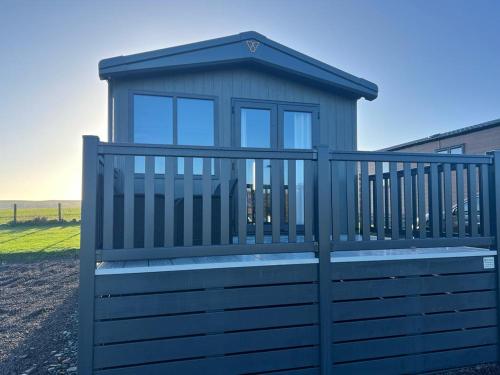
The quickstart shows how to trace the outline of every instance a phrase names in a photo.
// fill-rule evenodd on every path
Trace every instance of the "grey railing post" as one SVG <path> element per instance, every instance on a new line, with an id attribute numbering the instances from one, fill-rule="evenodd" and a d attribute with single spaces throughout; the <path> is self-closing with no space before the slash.
<path id="1" fill-rule="evenodd" d="M 321 375 L 332 374 L 332 351 L 333 347 L 332 338 L 332 326 L 333 322 L 331 312 L 332 299 L 331 292 L 331 283 L 330 240 L 331 218 L 332 213 L 331 204 L 331 184 L 330 171 L 329 150 L 327 146 L 320 146 L 317 148 L 318 156 L 318 174 L 317 194 L 318 202 L 318 217 L 316 221 L 318 230 L 319 256 L 319 318 L 320 340 L 320 357 Z"/>
<path id="2" fill-rule="evenodd" d="M 499 270 L 500 264 L 498 251 L 500 251 L 500 150 L 487 153 L 493 157 L 493 162 L 490 171 L 490 176 L 489 180 L 490 182 L 489 191 L 491 199 L 490 200 L 490 204 L 495 206 L 490 208 L 491 231 L 494 237 L 494 245 L 497 252 L 496 261 L 497 289 L 497 321 L 500 321 L 500 275 Z M 498 325 L 497 336 L 498 340 L 500 340 L 500 325 Z M 498 357 L 500 361 L 500 345 L 498 345 L 499 354 Z M 484 226 L 487 223 L 483 223 Z"/>
<path id="3" fill-rule="evenodd" d="M 94 312 L 94 291 L 96 235 L 97 178 L 98 156 L 98 148 L 99 138 L 94 136 L 83 136 L 83 143 L 82 197 L 81 222 L 80 264 L 79 295 L 79 339 L 78 370 L 79 374 L 91 374 L 93 366 L 93 344 L 94 334 L 93 330 Z"/>

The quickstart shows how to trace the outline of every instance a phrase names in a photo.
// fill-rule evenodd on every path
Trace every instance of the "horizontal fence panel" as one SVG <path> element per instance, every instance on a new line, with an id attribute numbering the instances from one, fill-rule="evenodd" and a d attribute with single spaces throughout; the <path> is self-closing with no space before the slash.
<path id="1" fill-rule="evenodd" d="M 317 287 L 313 284 L 300 284 L 296 285 L 283 285 L 222 289 L 214 289 L 202 291 L 192 291 L 180 293 L 167 293 L 148 295 L 139 295 L 105 298 L 96 298 L 95 303 L 95 313 L 96 319 L 110 319 L 131 317 L 186 313 L 191 312 L 212 310 L 246 308 L 253 308 L 263 306 L 273 306 L 312 303 L 317 302 Z"/>
<path id="2" fill-rule="evenodd" d="M 497 345 L 487 345 L 481 347 L 452 350 L 447 351 L 413 355 L 391 358 L 334 365 L 333 370 L 336 375 L 347 375 L 365 373 L 382 374 L 387 375 L 407 373 L 419 373 L 468 366 L 483 363 L 497 362 Z"/>
<path id="3" fill-rule="evenodd" d="M 334 282 L 332 286 L 332 296 L 335 301 L 358 299 L 425 294 L 496 289 L 496 277 L 494 273 L 482 273 L 480 274 L 449 275 L 441 276 L 389 278 L 374 280 L 362 280 L 339 282 Z"/>
<path id="4" fill-rule="evenodd" d="M 436 314 L 407 316 L 342 322 L 335 323 L 333 330 L 333 334 L 334 342 L 348 341 L 406 335 L 456 330 L 471 328 L 493 326 L 497 325 L 497 313 L 495 307 L 490 309 L 455 312 L 448 312 Z"/>
<path id="5" fill-rule="evenodd" d="M 317 348 L 313 347 L 300 348 L 241 354 L 222 357 L 218 357 L 161 363 L 139 366 L 135 366 L 96 371 L 97 375 L 132 375 L 140 373 L 146 373 L 152 375 L 174 374 L 193 375 L 205 374 L 210 375 L 228 375 L 238 373 L 261 373 L 265 371 L 288 370 L 298 368 L 318 366 L 319 362 L 319 353 Z"/>
<path id="6" fill-rule="evenodd" d="M 243 263 L 241 267 L 176 271 L 104 275 L 96 275 L 95 286 L 95 292 L 97 296 L 149 293 L 157 293 L 161 292 L 215 288 L 280 284 L 317 282 L 317 264 L 308 264 L 246 267 Z"/>
<path id="7" fill-rule="evenodd" d="M 291 326 L 318 324 L 318 305 L 300 305 L 298 306 L 289 306 L 242 310 L 212 312 L 167 316 L 107 321 L 95 321 L 95 344 L 106 344 L 110 343 L 154 339 L 180 336 L 197 335 L 216 332 L 225 332 L 273 328 Z"/>
<path id="8" fill-rule="evenodd" d="M 253 331 L 215 334 L 210 335 L 137 342 L 101 346 L 97 346 L 94 350 L 94 363 L 96 368 L 122 366 L 153 362 L 184 359 L 207 356 L 224 355 L 235 353 L 281 349 L 293 347 L 318 345 L 319 330 L 317 326 L 306 326 L 304 327 L 292 327 Z"/>
<path id="9" fill-rule="evenodd" d="M 393 162 L 408 162 L 415 163 L 419 162 L 428 163 L 434 162 L 443 163 L 480 163 L 491 164 L 493 159 L 491 156 L 485 155 L 450 155 L 430 153 L 389 152 L 354 151 L 339 151 L 335 150 L 330 152 L 330 160 L 343 161 L 370 161 Z"/>
<path id="10" fill-rule="evenodd" d="M 357 319 L 362 319 L 426 313 L 434 313 L 454 310 L 477 309 L 496 307 L 496 291 L 481 291 L 479 292 L 474 292 L 455 294 L 448 294 L 424 296 L 410 296 L 381 299 L 366 300 L 343 302 L 335 302 L 332 308 L 334 321 L 341 321 Z"/>
<path id="11" fill-rule="evenodd" d="M 409 354 L 417 354 L 421 352 L 430 352 L 493 344 L 497 343 L 497 327 L 479 328 L 446 332 L 433 333 L 421 335 L 395 337 L 352 342 L 348 343 L 334 344 L 333 349 L 336 363 L 385 357 Z"/>

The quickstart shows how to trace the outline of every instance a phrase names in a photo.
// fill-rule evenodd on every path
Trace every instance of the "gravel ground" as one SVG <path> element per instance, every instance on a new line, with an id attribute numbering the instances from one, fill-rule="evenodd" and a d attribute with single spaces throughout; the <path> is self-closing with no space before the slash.
<path id="1" fill-rule="evenodd" d="M 78 321 L 77 314 L 78 260 L 65 258 L 41 261 L 33 263 L 18 263 L 0 264 L 0 375 L 37 374 L 77 374 L 77 333 Z M 442 372 L 438 375 L 500 375 L 500 367 L 493 365 L 482 365 L 473 367 Z"/>
<path id="2" fill-rule="evenodd" d="M 53 259 L 31 263 L 12 263 L 0 265 L 0 374 L 64 374 L 77 373 L 77 299 L 78 277 L 78 259 Z"/>

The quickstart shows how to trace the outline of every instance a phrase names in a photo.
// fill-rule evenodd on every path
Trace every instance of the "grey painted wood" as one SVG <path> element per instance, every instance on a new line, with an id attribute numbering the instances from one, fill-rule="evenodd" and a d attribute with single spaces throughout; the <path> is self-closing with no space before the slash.
<path id="1" fill-rule="evenodd" d="M 304 240 L 307 242 L 313 242 L 314 210 L 314 165 L 312 161 L 308 160 L 304 160 Z"/>
<path id="2" fill-rule="evenodd" d="M 124 248 L 134 248 L 134 211 L 135 205 L 134 200 L 135 200 L 134 177 L 135 176 L 134 172 L 135 164 L 133 156 L 125 156 L 124 181 Z"/>
<path id="3" fill-rule="evenodd" d="M 296 160 L 287 160 L 288 166 L 288 242 L 296 242 L 296 220 L 297 210 L 296 205 L 297 201 L 296 196 Z"/>
<path id="4" fill-rule="evenodd" d="M 95 253 L 96 245 L 96 226 L 97 182 L 98 178 L 97 174 L 98 162 L 97 146 L 99 141 L 98 137 L 85 136 L 83 139 L 83 159 L 82 182 L 82 224 L 80 246 L 80 268 L 79 281 L 80 285 L 79 302 L 79 333 L 78 337 L 79 343 L 78 360 L 80 373 L 91 373 L 93 366 L 93 336 L 94 328 L 93 324 L 94 318 L 94 275 L 96 263 Z"/>
<path id="5" fill-rule="evenodd" d="M 96 375 L 131 375 L 139 373 L 145 373 L 153 375 L 172 374 L 196 375 L 201 373 L 209 375 L 228 375 L 238 373 L 259 373 L 276 370 L 317 366 L 319 361 L 317 348 L 313 347 L 306 347 L 302 348 L 286 349 L 265 352 L 249 353 L 220 357 L 212 357 L 201 359 L 195 359 L 183 361 L 166 362 L 155 364 L 148 364 L 141 366 L 119 368 L 96 371 Z"/>
<path id="6" fill-rule="evenodd" d="M 263 163 L 262 159 L 256 159 L 255 162 L 255 243 L 259 244 L 263 243 L 264 239 L 264 232 L 263 228 L 264 220 L 263 179 Z"/>
<path id="7" fill-rule="evenodd" d="M 133 365 L 142 363 L 184 359 L 207 356 L 226 355 L 244 352 L 260 351 L 304 346 L 317 345 L 319 340 L 319 332 L 316 326 L 307 326 L 303 327 L 291 327 L 252 331 L 216 334 L 194 337 L 172 338 L 164 340 L 159 340 L 97 346 L 94 351 L 94 362 L 96 368 Z"/>
<path id="8" fill-rule="evenodd" d="M 430 202 L 429 215 L 430 222 L 432 229 L 432 237 L 436 238 L 440 237 L 440 231 L 439 229 L 440 225 L 439 202 L 439 190 L 438 169 L 436 163 L 430 163 L 429 188 L 429 198 Z"/>
<path id="9" fill-rule="evenodd" d="M 167 157 L 165 161 L 165 190 L 164 195 L 165 199 L 164 226 L 164 246 L 169 247 L 174 245 L 174 214 L 175 186 L 174 179 L 175 173 L 176 159 L 171 157 Z"/>
<path id="10" fill-rule="evenodd" d="M 230 166 L 231 164 L 229 160 L 222 159 L 224 160 L 220 160 L 221 166 L 220 189 L 220 208 L 221 212 L 220 216 L 221 224 L 221 244 L 225 245 L 229 244 L 229 218 L 230 214 L 229 203 L 229 192 Z"/>
<path id="11" fill-rule="evenodd" d="M 473 155 L 467 154 L 459 155 L 457 154 L 451 155 L 431 153 L 411 152 L 374 151 L 355 151 L 335 150 L 331 152 L 331 160 L 356 161 L 372 161 L 395 162 L 403 163 L 405 162 L 420 163 L 455 163 L 460 162 L 465 164 L 472 163 L 491 163 L 491 156 L 485 155 Z"/>
<path id="12" fill-rule="evenodd" d="M 456 165 L 456 182 L 457 208 L 456 213 L 458 225 L 458 237 L 465 237 L 465 224 L 464 201 L 464 181 L 463 168 L 463 164 L 460 163 Z"/>
<path id="13" fill-rule="evenodd" d="M 451 171 L 451 167 L 449 163 L 443 164 L 444 193 L 444 209 L 445 231 L 445 237 L 452 237 L 453 235 L 452 207 L 452 192 Z"/>
<path id="14" fill-rule="evenodd" d="M 481 230 L 482 228 L 481 235 L 486 236 L 490 235 L 490 194 L 489 187 L 490 189 L 489 178 L 489 172 L 487 164 L 480 164 L 480 202 Z"/>
<path id="15" fill-rule="evenodd" d="M 490 309 L 459 312 L 451 312 L 436 314 L 395 317 L 380 319 L 339 322 L 335 324 L 334 337 L 334 342 L 354 340 L 364 340 L 374 338 L 388 337 L 446 331 L 480 327 L 495 326 L 497 323 L 496 309 L 490 307 Z"/>
<path id="16" fill-rule="evenodd" d="M 184 160 L 184 224 L 183 222 L 184 243 L 183 241 L 184 246 L 192 246 L 193 240 L 193 158 L 187 157 Z"/>
<path id="17" fill-rule="evenodd" d="M 95 344 L 102 344 L 163 338 L 205 334 L 210 331 L 219 332 L 226 332 L 258 329 L 317 324 L 318 320 L 318 305 L 300 305 L 296 306 L 268 307 L 259 309 L 210 312 L 190 314 L 119 320 L 99 321 L 95 322 Z"/>
<path id="18" fill-rule="evenodd" d="M 363 240 L 370 240 L 370 223 L 371 219 L 370 206 L 370 187 L 368 175 L 368 162 L 364 161 L 360 163 L 361 167 L 361 190 L 362 194 L 361 199 L 361 207 L 362 229 L 362 236 Z"/>
<path id="19" fill-rule="evenodd" d="M 375 215 L 376 219 L 377 239 L 382 241 L 385 237 L 385 231 L 384 224 L 385 226 L 384 211 L 384 207 L 383 184 L 383 167 L 382 162 L 375 162 L 375 192 L 376 206 Z"/>
<path id="20" fill-rule="evenodd" d="M 104 180 L 103 217 L 103 249 L 113 249 L 114 219 L 114 155 L 105 155 L 104 160 L 104 167 L 103 176 Z"/>
<path id="21" fill-rule="evenodd" d="M 341 197 L 340 188 L 341 181 L 340 180 L 340 162 L 330 162 L 331 184 L 331 206 L 332 234 L 332 241 L 339 241 L 340 237 L 341 229 L 341 216 L 340 201 Z"/>
<path id="22" fill-rule="evenodd" d="M 355 162 L 349 161 L 345 163 L 346 173 L 346 191 L 347 213 L 346 219 L 347 221 L 347 230 L 348 240 L 353 241 L 355 238 L 355 219 L 356 221 L 355 208 L 356 203 L 355 200 L 355 170 L 356 166 Z"/>
<path id="23" fill-rule="evenodd" d="M 356 362 L 334 365 L 334 370 L 336 374 L 343 375 L 349 375 L 355 373 L 377 373 L 390 375 L 394 374 L 409 373 L 419 373 L 454 368 L 469 366 L 473 364 L 495 362 L 497 359 L 495 344 L 476 348 L 470 348 L 414 355 L 361 362 Z"/>
<path id="24" fill-rule="evenodd" d="M 246 171 L 246 159 L 239 159 L 237 162 L 237 175 L 238 183 L 237 181 L 238 213 L 238 244 L 246 244 L 247 240 L 247 194 Z"/>
<path id="25" fill-rule="evenodd" d="M 202 238 L 202 244 L 205 246 L 211 245 L 212 241 L 212 170 L 211 159 L 207 158 L 203 158 L 203 186 L 202 188 L 203 192 L 202 205 L 203 203 L 202 212 L 202 229 L 203 233 Z"/>
<path id="26" fill-rule="evenodd" d="M 211 310 L 232 309 L 240 308 L 317 302 L 316 287 L 312 284 L 299 284 L 297 285 L 277 285 L 261 287 L 249 287 L 238 289 L 215 289 L 203 291 L 189 291 L 182 293 L 176 293 L 145 295 L 125 296 L 109 298 L 103 298 L 95 300 L 95 319 L 109 319 L 183 313 Z M 134 306 L 133 311 L 128 308 Z"/>
<path id="27" fill-rule="evenodd" d="M 403 166 L 404 178 L 403 176 L 404 184 L 404 207 L 405 229 L 405 239 L 413 239 L 413 210 L 414 210 L 412 198 L 415 193 L 412 189 L 411 164 L 407 162 Z"/>
<path id="28" fill-rule="evenodd" d="M 145 177 L 144 181 L 145 185 L 145 192 L 144 199 L 145 197 L 144 224 L 144 246 L 147 248 L 154 247 L 154 211 L 155 195 L 154 186 L 155 164 L 155 159 L 151 156 L 147 156 L 145 162 Z"/>
<path id="29" fill-rule="evenodd" d="M 391 162 L 389 163 L 390 179 L 390 206 L 391 228 L 391 238 L 396 241 L 399 237 L 399 200 L 397 170 L 397 163 Z"/>
<path id="30" fill-rule="evenodd" d="M 426 221 L 426 210 L 425 179 L 425 171 L 423 163 L 417 163 L 417 178 L 418 200 L 418 210 L 419 232 L 419 239 L 426 239 L 426 229 L 427 225 Z"/>
<path id="31" fill-rule="evenodd" d="M 468 216 L 469 230 L 469 234 L 472 236 L 476 236 L 478 233 L 477 216 L 478 218 L 477 207 L 477 169 L 475 164 L 470 164 L 467 166 L 468 174 L 467 182 L 468 202 L 468 210 L 469 218 Z"/>
<path id="32" fill-rule="evenodd" d="M 281 177 L 282 165 L 281 161 L 275 160 L 271 160 L 271 203 L 272 207 L 271 211 L 272 219 L 271 217 L 272 225 L 272 240 L 274 244 L 280 242 L 280 235 L 281 225 L 280 221 L 281 211 L 280 203 L 281 183 Z"/>

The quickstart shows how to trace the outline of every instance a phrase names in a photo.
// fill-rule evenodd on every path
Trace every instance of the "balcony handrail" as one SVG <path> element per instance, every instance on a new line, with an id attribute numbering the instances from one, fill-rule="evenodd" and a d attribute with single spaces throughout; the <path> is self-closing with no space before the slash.
<path id="1" fill-rule="evenodd" d="M 385 162 L 400 162 L 423 163 L 452 163 L 475 164 L 492 164 L 494 158 L 490 155 L 474 155 L 452 154 L 420 153 L 414 153 L 386 151 L 330 151 L 330 161 L 354 161 Z"/>
<path id="2" fill-rule="evenodd" d="M 99 142 L 98 151 L 101 155 L 145 156 L 183 157 L 204 158 L 237 159 L 253 159 L 292 160 L 317 160 L 317 153 L 315 150 L 295 149 L 272 150 L 263 148 L 243 148 L 211 146 L 192 146 L 170 145 L 148 144 L 114 143 Z"/>

